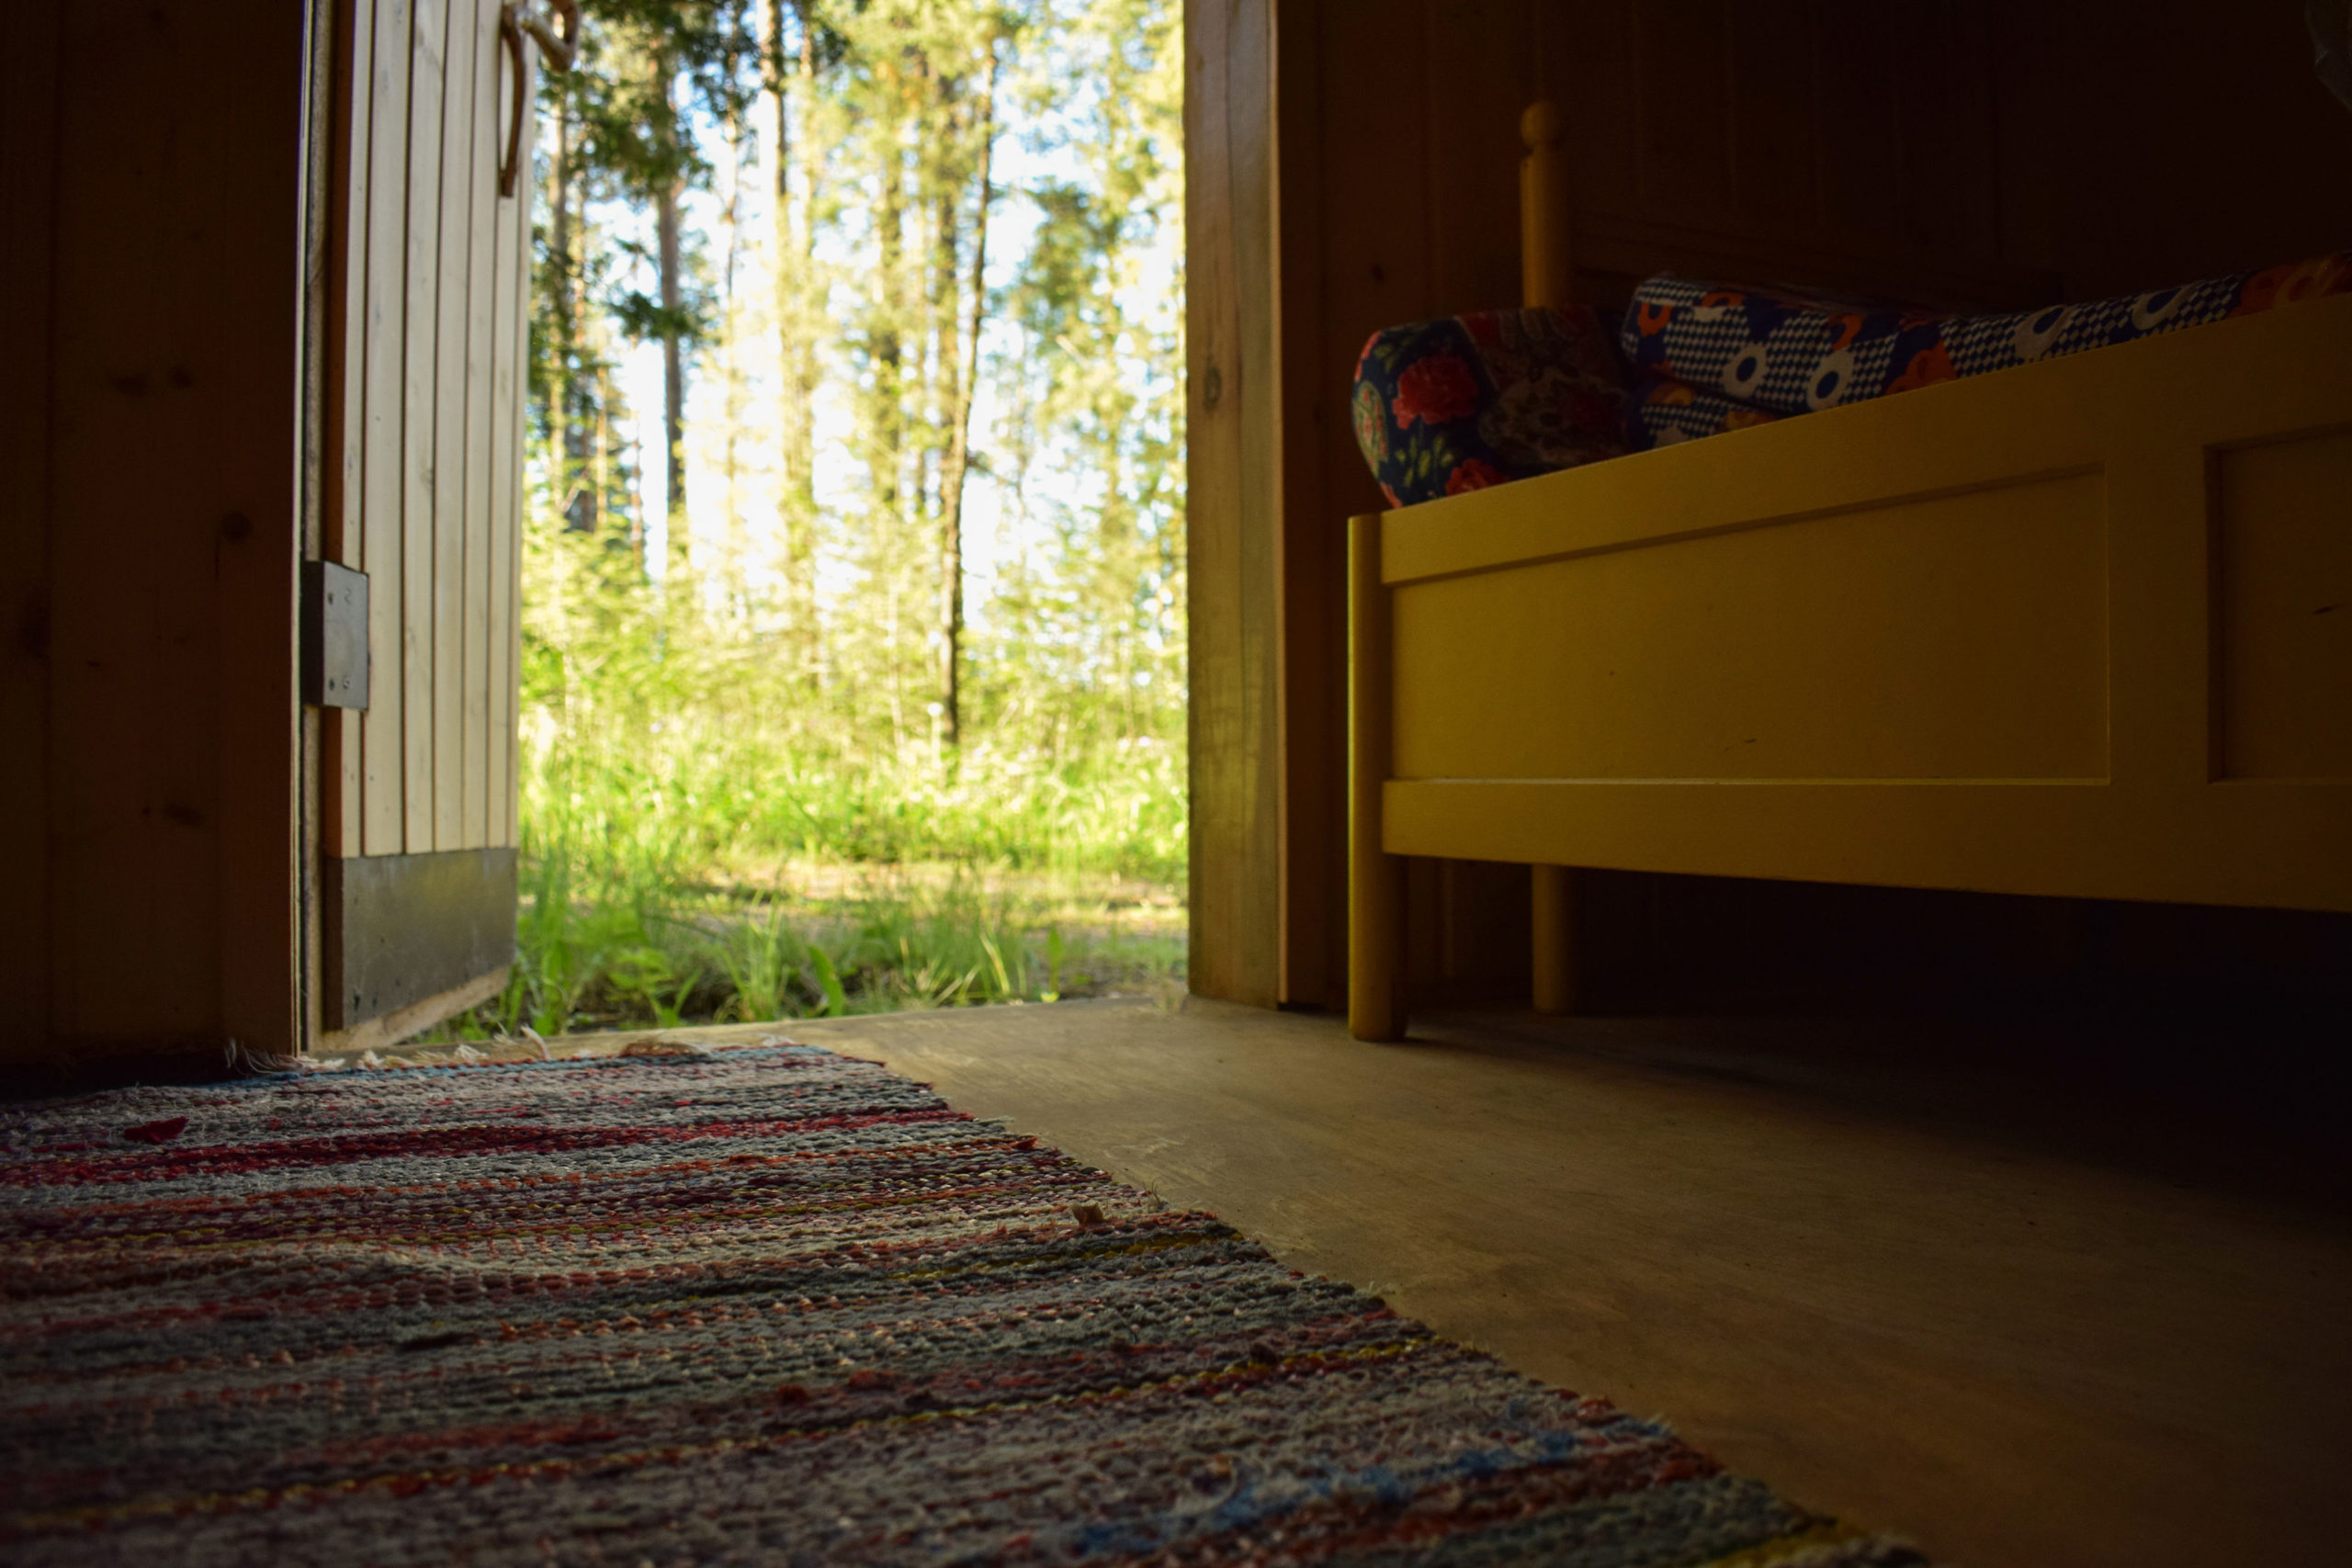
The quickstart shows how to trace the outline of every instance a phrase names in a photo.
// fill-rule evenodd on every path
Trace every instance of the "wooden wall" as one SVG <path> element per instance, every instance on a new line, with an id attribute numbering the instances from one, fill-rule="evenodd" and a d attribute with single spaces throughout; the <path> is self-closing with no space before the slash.
<path id="1" fill-rule="evenodd" d="M 297 1036 L 294 909 L 298 711 L 295 659 L 306 7 L 278 0 L 155 0 L 135 6 L 25 0 L 10 8 L 8 47 L 0 52 L 0 199 L 7 214 L 0 276 L 0 1060 L 22 1065 L 61 1047 L 89 1055 L 187 1049 L 220 1056 L 223 1041 L 290 1051 Z"/>
<path id="2" fill-rule="evenodd" d="M 2063 276 L 2068 298 L 2095 298 L 2352 247 L 2352 116 L 2316 80 L 2301 6 L 2290 0 L 2214 6 L 2188 0 L 2079 0 L 2041 8 L 2018 2 L 2007 8 L 2002 163 L 2011 243 Z"/>
<path id="3" fill-rule="evenodd" d="M 1205 96 L 1258 38 L 1231 30 L 1234 6 L 1193 7 L 1191 173 L 1196 185 L 1269 133 L 1273 143 L 1272 279 L 1195 189 L 1190 279 L 1195 333 L 1238 310 L 1265 311 L 1277 340 L 1276 407 L 1204 408 L 1202 345 L 1193 357 L 1195 682 L 1193 986 L 1205 993 L 1262 1001 L 1267 962 L 1281 1001 L 1337 1006 L 1344 986 L 1344 519 L 1383 504 L 1356 450 L 1345 409 L 1354 358 L 1368 333 L 1401 321 L 1518 301 L 1517 116 L 1529 100 L 1550 96 L 1566 111 L 1578 293 L 1607 306 L 1654 270 L 1814 283 L 1949 306 L 2015 306 L 2157 284 L 2352 245 L 2352 118 L 2314 80 L 2299 6 L 2237 7 L 2095 0 L 2048 9 L 2019 0 L 1696 0 L 1673 6 L 1614 0 L 1273 0 L 1274 87 L 1269 103 Z M 1510 977 L 1524 873 L 1467 866 L 1415 870 L 1416 976 L 1425 987 Z M 1246 645 L 1249 594 L 1272 605 L 1275 741 L 1236 723 L 1243 709 L 1210 660 Z M 1271 437 L 1274 506 L 1223 487 L 1254 432 L 1230 427 L 1237 415 Z M 1261 927 L 1224 913 L 1272 902 L 1280 931 L 1268 956 Z"/>

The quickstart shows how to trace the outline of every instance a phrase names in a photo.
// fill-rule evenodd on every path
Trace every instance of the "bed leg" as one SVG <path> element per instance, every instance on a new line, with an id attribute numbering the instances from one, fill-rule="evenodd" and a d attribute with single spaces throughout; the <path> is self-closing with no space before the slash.
<path id="1" fill-rule="evenodd" d="M 1360 1041 L 1390 1041 L 1402 1038 L 1407 1025 L 1401 986 L 1403 862 L 1385 852 L 1382 796 L 1391 765 L 1389 593 L 1382 579 L 1380 517 L 1369 514 L 1350 520 L 1349 698 L 1350 865 L 1349 1031 Z"/>
<path id="2" fill-rule="evenodd" d="M 1368 856 L 1358 850 L 1351 857 L 1349 1007 L 1350 1032 L 1356 1039 L 1375 1042 L 1397 1041 L 1405 1037 L 1408 1021 L 1402 997 L 1401 930 L 1403 864 L 1401 858 L 1375 852 Z"/>
<path id="3" fill-rule="evenodd" d="M 1570 1014 L 1577 1009 L 1574 873 L 1570 868 L 1540 864 L 1532 867 L 1532 906 L 1533 1000 L 1536 1011 L 1548 1014 Z"/>

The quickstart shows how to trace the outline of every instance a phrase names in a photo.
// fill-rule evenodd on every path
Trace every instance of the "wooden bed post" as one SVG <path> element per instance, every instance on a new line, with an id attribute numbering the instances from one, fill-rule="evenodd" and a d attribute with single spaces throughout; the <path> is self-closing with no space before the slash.
<path id="1" fill-rule="evenodd" d="M 1570 302 L 1572 274 L 1561 144 L 1565 128 L 1564 117 L 1553 102 L 1539 99 L 1523 112 L 1521 128 L 1527 152 L 1521 164 L 1521 239 L 1523 303 L 1528 306 L 1565 306 Z M 1541 864 L 1532 867 L 1532 987 L 1535 1010 L 1546 1013 L 1572 1013 L 1576 1001 L 1574 932 L 1575 877 L 1570 868 Z"/>
<path id="2" fill-rule="evenodd" d="M 1351 1034 L 1363 1041 L 1389 1041 L 1402 1038 L 1405 1029 L 1401 961 L 1402 861 L 1384 851 L 1382 818 L 1383 792 L 1391 766 L 1390 605 L 1382 574 L 1381 518 L 1375 514 L 1351 518 L 1349 545 L 1350 896 L 1349 1014 Z"/>
<path id="3" fill-rule="evenodd" d="M 1566 122 L 1558 107 L 1549 100 L 1538 100 L 1523 112 L 1521 128 L 1527 152 L 1521 164 L 1521 238 L 1523 305 L 1530 306 L 1564 306 L 1569 303 L 1572 276 L 1566 193 L 1561 189 L 1565 167 L 1560 149 Z"/>

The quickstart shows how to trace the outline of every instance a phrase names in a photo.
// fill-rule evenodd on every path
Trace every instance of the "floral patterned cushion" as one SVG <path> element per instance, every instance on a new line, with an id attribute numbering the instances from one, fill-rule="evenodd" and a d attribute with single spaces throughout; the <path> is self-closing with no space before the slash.
<path id="1" fill-rule="evenodd" d="M 2007 314 L 1944 316 L 1910 308 L 1849 302 L 1792 292 L 1697 282 L 1663 275 L 1642 283 L 1621 329 L 1621 344 L 1637 380 L 1627 421 L 1630 446 L 1642 449 L 2245 314 L 2352 288 L 2352 252 L 2128 296 Z"/>
<path id="2" fill-rule="evenodd" d="M 1358 444 L 1390 504 L 1401 506 L 1623 454 L 1627 379 L 1608 331 L 1589 308 L 1544 308 L 1471 313 L 1388 329 L 1370 338 L 1358 362 L 1351 411 Z"/>

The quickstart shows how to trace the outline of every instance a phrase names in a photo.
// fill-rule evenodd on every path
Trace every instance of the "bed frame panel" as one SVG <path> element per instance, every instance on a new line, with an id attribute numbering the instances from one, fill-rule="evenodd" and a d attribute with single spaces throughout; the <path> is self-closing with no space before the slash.
<path id="1" fill-rule="evenodd" d="M 2065 896 L 2352 910 L 2352 299 L 2337 297 L 1353 520 L 1351 695 L 1355 891 L 1351 1022 L 1367 1039 L 1397 1033 L 1396 858 L 1404 855 Z M 1562 1001 L 1566 882 L 1538 871 L 1538 985 Z"/>

